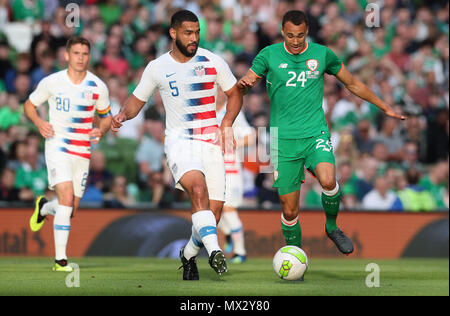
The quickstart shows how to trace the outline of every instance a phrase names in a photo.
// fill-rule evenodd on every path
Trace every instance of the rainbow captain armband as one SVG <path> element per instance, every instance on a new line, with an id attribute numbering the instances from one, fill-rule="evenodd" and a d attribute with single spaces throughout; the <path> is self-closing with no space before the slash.
<path id="1" fill-rule="evenodd" d="M 111 109 L 109 105 L 107 108 L 103 110 L 99 110 L 97 109 L 96 111 L 98 115 L 100 118 L 104 118 L 110 116 L 111 114 Z"/>

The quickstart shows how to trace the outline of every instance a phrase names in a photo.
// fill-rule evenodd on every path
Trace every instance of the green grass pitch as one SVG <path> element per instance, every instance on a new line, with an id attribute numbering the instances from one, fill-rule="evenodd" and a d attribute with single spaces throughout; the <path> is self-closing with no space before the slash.
<path id="1" fill-rule="evenodd" d="M 206 258 L 198 258 L 200 281 L 194 282 L 182 281 L 182 270 L 177 270 L 180 265 L 179 260 L 150 258 L 108 257 L 97 257 L 71 258 L 71 262 L 79 264 L 80 286 L 70 288 L 66 286 L 66 273 L 51 272 L 52 258 L 0 257 L 0 295 L 138 295 L 161 296 L 269 296 L 346 295 L 384 296 L 399 295 L 449 295 L 449 259 L 364 260 L 355 258 L 311 259 L 304 282 L 285 281 L 278 278 L 273 270 L 271 259 L 250 259 L 244 264 L 229 264 L 229 272 L 220 278 L 209 266 Z M 379 287 L 366 287 L 366 277 L 373 271 L 365 272 L 368 263 L 376 263 L 379 267 Z"/>

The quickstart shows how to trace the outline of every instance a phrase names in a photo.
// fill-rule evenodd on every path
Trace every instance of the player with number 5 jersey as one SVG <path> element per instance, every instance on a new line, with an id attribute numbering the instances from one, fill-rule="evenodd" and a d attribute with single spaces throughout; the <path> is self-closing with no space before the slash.
<path id="1" fill-rule="evenodd" d="M 270 100 L 271 157 L 274 168 L 274 185 L 278 190 L 282 206 L 281 225 L 286 244 L 301 247 L 301 228 L 298 220 L 300 187 L 305 178 L 304 173 L 305 168 L 315 175 L 322 187 L 322 205 L 326 214 L 325 232 L 343 254 L 351 254 L 354 250 L 352 242 L 337 226 L 337 218 L 340 206 L 340 192 L 335 173 L 335 161 L 330 139 L 330 134 L 322 106 L 325 74 L 336 76 L 353 94 L 380 108 L 385 114 L 398 119 L 405 119 L 403 115 L 398 114 L 387 104 L 380 99 L 363 83 L 350 74 L 340 59 L 326 46 L 307 41 L 309 27 L 307 17 L 304 12 L 294 10 L 286 13 L 283 18 L 281 31 L 284 41 L 267 47 L 260 51 L 253 61 L 251 68 L 238 84 L 244 93 L 254 86 L 262 77 L 266 77 L 266 87 Z"/>
<path id="2" fill-rule="evenodd" d="M 37 198 L 34 212 L 30 219 L 30 227 L 32 231 L 40 230 L 47 215 L 54 215 L 55 263 L 53 271 L 73 271 L 67 263 L 66 249 L 70 228 L 70 220 L 75 214 L 85 190 L 89 169 L 91 144 L 97 144 L 102 136 L 106 134 L 110 127 L 111 121 L 110 106 L 108 89 L 102 80 L 87 70 L 90 58 L 90 42 L 81 37 L 74 36 L 67 41 L 65 57 L 68 64 L 68 68 L 43 78 L 25 103 L 25 114 L 34 123 L 45 140 L 45 155 L 50 189 L 55 189 L 57 199 L 48 202 L 43 195 Z M 49 106 L 49 121 L 42 119 L 37 112 L 37 107 L 47 102 Z M 94 117 L 97 113 L 99 120 L 98 128 L 94 126 Z"/>
<path id="3" fill-rule="evenodd" d="M 225 169 L 222 144 L 229 148 L 234 141 L 232 125 L 242 106 L 242 95 L 236 85 L 237 81 L 226 62 L 220 57 L 207 50 L 198 47 L 200 30 L 199 21 L 195 14 L 187 10 L 180 10 L 173 14 L 169 31 L 172 41 L 172 49 L 149 63 L 143 73 L 140 82 L 119 113 L 112 118 L 112 130 L 117 131 L 125 121 L 136 116 L 157 89 L 161 95 L 166 114 L 165 154 L 177 188 L 186 191 L 190 199 L 192 207 L 192 235 L 188 242 L 180 251 L 184 280 L 198 280 L 199 276 L 195 258 L 203 245 L 208 253 L 210 266 L 220 275 L 227 271 L 226 259 L 218 243 L 217 234 L 217 223 L 220 218 L 225 197 Z M 216 112 L 217 91 L 219 87 L 225 92 L 228 101 L 225 114 L 220 126 L 217 121 Z"/>

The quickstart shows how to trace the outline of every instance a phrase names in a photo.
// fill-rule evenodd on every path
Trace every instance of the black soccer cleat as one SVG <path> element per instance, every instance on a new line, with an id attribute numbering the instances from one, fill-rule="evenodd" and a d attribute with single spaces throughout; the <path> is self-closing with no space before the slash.
<path id="1" fill-rule="evenodd" d="M 180 257 L 182 264 L 183 265 L 179 267 L 179 269 L 183 268 L 183 280 L 199 280 L 199 275 L 197 266 L 196 261 L 196 256 L 193 257 L 189 259 L 189 260 L 184 257 L 184 250 L 185 246 L 183 246 L 180 251 Z"/>
<path id="2" fill-rule="evenodd" d="M 325 228 L 325 231 L 328 237 L 329 238 L 334 242 L 340 252 L 347 255 L 351 254 L 354 250 L 353 244 L 351 240 L 338 228 L 336 229 L 330 233 L 328 233 Z"/>
<path id="3" fill-rule="evenodd" d="M 221 275 L 226 272 L 227 272 L 227 266 L 226 259 L 224 254 L 221 250 L 217 250 L 212 252 L 209 258 L 209 263 L 212 268 L 220 275 Z"/>
<path id="4" fill-rule="evenodd" d="M 47 216 L 42 216 L 40 212 L 43 207 L 46 202 L 47 204 L 47 199 L 44 197 L 43 197 L 39 200 L 38 204 L 39 210 L 38 214 L 37 221 L 38 224 L 42 222 L 46 217 Z"/>

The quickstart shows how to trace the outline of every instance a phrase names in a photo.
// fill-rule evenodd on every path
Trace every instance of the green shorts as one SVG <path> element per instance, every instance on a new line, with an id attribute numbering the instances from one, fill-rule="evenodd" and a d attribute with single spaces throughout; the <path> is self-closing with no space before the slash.
<path id="1" fill-rule="evenodd" d="M 274 182 L 273 187 L 278 188 L 281 195 L 289 193 L 300 189 L 301 184 L 305 178 L 304 168 L 305 168 L 315 175 L 315 169 L 317 165 L 322 162 L 327 162 L 335 165 L 335 159 L 329 133 L 324 133 L 322 135 L 308 138 L 298 139 L 277 139 L 273 138 L 271 142 L 271 157 L 274 168 Z"/>

